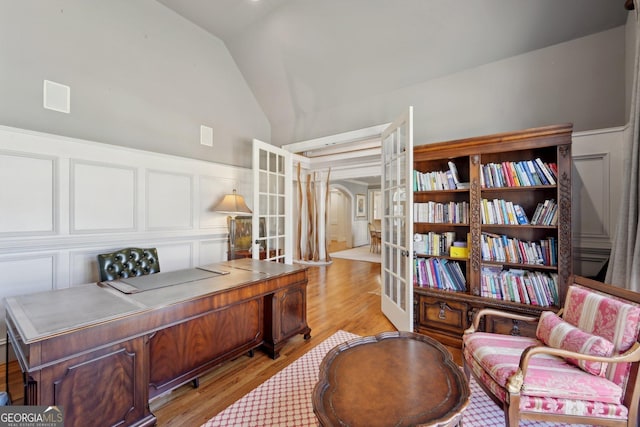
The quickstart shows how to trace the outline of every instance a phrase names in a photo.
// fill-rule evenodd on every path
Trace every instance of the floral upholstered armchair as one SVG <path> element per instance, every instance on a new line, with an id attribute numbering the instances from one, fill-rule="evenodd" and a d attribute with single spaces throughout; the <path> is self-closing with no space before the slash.
<path id="1" fill-rule="evenodd" d="M 518 426 L 521 419 L 614 426 L 636 426 L 638 421 L 638 406 L 640 394 L 640 378 L 638 374 L 640 351 L 638 336 L 640 321 L 640 294 L 578 276 L 571 276 L 561 316 L 551 311 L 545 312 L 538 318 L 519 315 L 488 309 L 480 310 L 474 320 L 473 326 L 466 331 L 463 340 L 464 369 L 468 377 L 472 375 L 489 396 L 504 408 L 506 426 Z M 537 321 L 536 338 L 496 334 L 478 331 L 481 316 L 507 317 L 523 321 Z"/>

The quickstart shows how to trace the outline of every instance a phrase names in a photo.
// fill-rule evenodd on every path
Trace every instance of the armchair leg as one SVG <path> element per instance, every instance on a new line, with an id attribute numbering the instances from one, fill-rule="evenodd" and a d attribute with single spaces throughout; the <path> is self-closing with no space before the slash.
<path id="1" fill-rule="evenodd" d="M 505 425 L 509 427 L 518 427 L 520 418 L 519 409 L 520 396 L 518 395 L 509 394 L 507 397 L 508 401 L 504 403 Z"/>
<path id="2" fill-rule="evenodd" d="M 192 380 L 192 387 L 194 388 L 198 388 L 199 386 L 199 378 L 196 378 Z"/>

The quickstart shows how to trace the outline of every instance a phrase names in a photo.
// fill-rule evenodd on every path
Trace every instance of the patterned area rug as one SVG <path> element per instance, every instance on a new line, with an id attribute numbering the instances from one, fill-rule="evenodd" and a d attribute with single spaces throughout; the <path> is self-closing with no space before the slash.
<path id="1" fill-rule="evenodd" d="M 203 427 L 226 426 L 230 427 L 247 426 L 289 426 L 294 427 L 317 426 L 318 422 L 313 412 L 311 395 L 318 378 L 319 366 L 325 354 L 332 348 L 341 343 L 359 336 L 343 331 L 339 331 L 240 399 L 203 425 Z M 472 379 L 470 386 L 472 394 L 470 404 L 464 413 L 463 422 L 465 427 L 477 427 L 504 426 L 504 416 L 502 411 L 479 387 Z M 525 421 L 520 423 L 521 426 L 536 427 L 565 425 Z"/>
<path id="2" fill-rule="evenodd" d="M 369 245 L 361 246 L 341 251 L 330 253 L 331 258 L 340 258 L 359 261 L 364 261 L 368 262 L 381 263 L 381 253 L 372 253 L 370 250 Z"/>

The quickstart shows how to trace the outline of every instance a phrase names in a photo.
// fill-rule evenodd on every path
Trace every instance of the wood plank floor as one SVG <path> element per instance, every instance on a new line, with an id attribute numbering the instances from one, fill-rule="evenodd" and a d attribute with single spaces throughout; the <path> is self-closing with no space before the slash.
<path id="1" fill-rule="evenodd" d="M 157 417 L 159 426 L 199 426 L 288 365 L 338 330 L 343 330 L 360 335 L 371 335 L 395 329 L 380 310 L 380 264 L 340 259 L 334 259 L 331 265 L 309 267 L 309 279 L 307 301 L 308 323 L 312 330 L 312 338 L 306 342 L 301 336 L 294 337 L 282 348 L 280 358 L 273 360 L 260 350 L 256 350 L 254 358 L 243 356 L 222 365 L 200 379 L 200 386 L 195 390 L 189 383 L 166 395 L 159 397 L 150 403 L 151 410 Z M 460 363 L 460 350 L 451 349 L 455 360 Z M 5 367 L 0 367 L 0 381 L 4 382 Z M 17 369 L 17 363 L 10 363 L 10 369 Z"/>

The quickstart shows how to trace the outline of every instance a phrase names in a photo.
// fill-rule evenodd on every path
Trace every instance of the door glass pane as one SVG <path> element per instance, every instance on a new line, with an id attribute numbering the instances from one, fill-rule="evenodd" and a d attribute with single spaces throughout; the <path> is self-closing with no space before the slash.
<path id="1" fill-rule="evenodd" d="M 272 193 L 277 193 L 278 189 L 277 185 L 278 185 L 277 179 L 277 175 L 273 174 L 269 174 L 268 178 L 269 180 L 269 192 Z"/>
<path id="2" fill-rule="evenodd" d="M 384 290 L 384 294 L 388 297 L 390 297 L 391 283 L 390 274 L 387 269 L 386 271 L 385 269 L 384 276 L 384 280 L 383 282 L 385 287 Z"/>
<path id="3" fill-rule="evenodd" d="M 259 150 L 259 169 L 263 171 L 267 170 L 267 158 L 268 154 L 267 152 L 263 150 Z"/>
<path id="4" fill-rule="evenodd" d="M 278 191 L 281 194 L 283 194 L 284 190 L 284 186 L 285 180 L 284 176 L 280 174 L 277 179 L 278 179 L 277 185 Z"/>
<path id="5" fill-rule="evenodd" d="M 259 194 L 259 215 L 263 216 L 268 214 L 268 199 L 267 195 L 263 194 Z"/>
<path id="6" fill-rule="evenodd" d="M 259 174 L 259 192 L 263 193 L 267 192 L 268 184 L 268 174 L 265 172 L 261 171 Z"/>
<path id="7" fill-rule="evenodd" d="M 269 153 L 269 169 L 267 169 L 271 172 L 277 172 L 278 159 L 277 158 L 278 156 L 274 153 Z"/>
<path id="8" fill-rule="evenodd" d="M 404 168 L 406 168 L 405 164 L 406 160 L 405 156 L 403 156 L 399 158 L 399 184 L 404 187 L 406 180 L 406 175 L 402 172 L 407 169 Z"/>
<path id="9" fill-rule="evenodd" d="M 284 174 L 284 157 L 282 156 L 278 156 L 278 165 L 277 172 L 280 174 Z M 282 186 L 281 188 L 283 188 Z"/>
<path id="10" fill-rule="evenodd" d="M 268 234 L 269 236 L 273 236 L 277 235 L 277 218 L 273 217 L 270 217 L 269 220 L 268 230 Z"/>
<path id="11" fill-rule="evenodd" d="M 282 215 L 286 214 L 285 213 L 285 197 L 283 196 L 279 196 L 278 199 L 278 203 L 277 214 Z"/>

